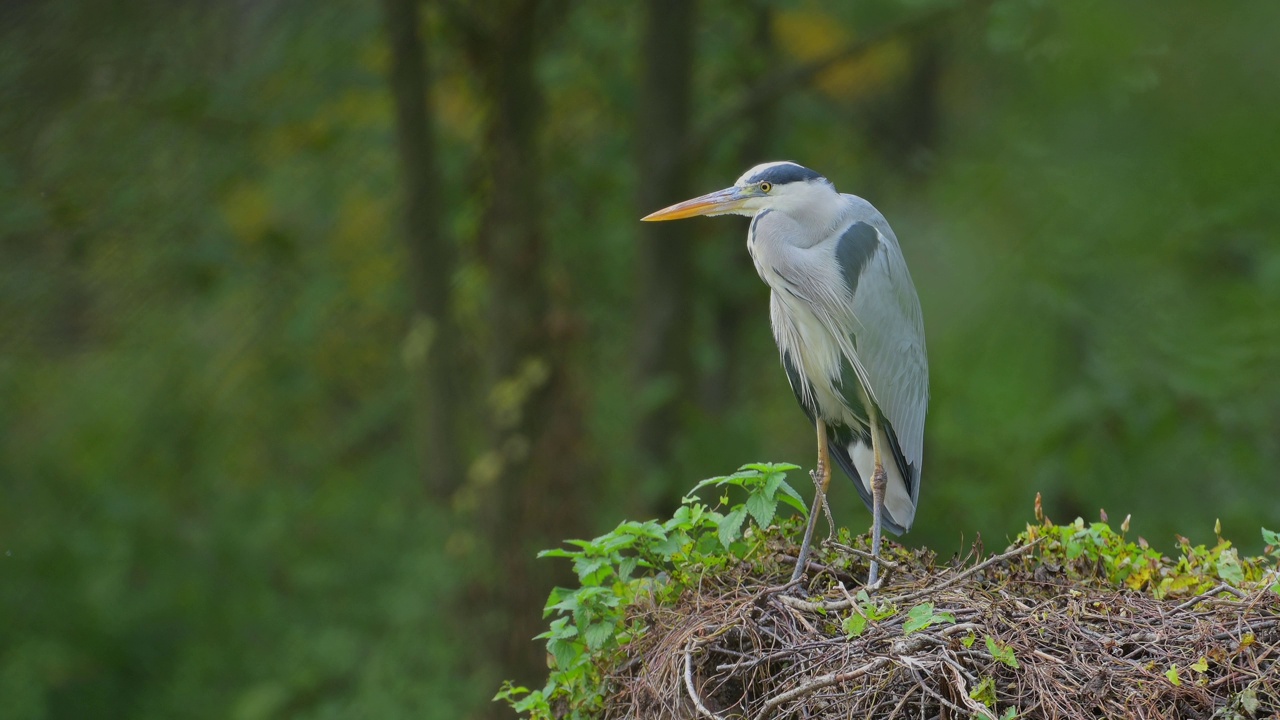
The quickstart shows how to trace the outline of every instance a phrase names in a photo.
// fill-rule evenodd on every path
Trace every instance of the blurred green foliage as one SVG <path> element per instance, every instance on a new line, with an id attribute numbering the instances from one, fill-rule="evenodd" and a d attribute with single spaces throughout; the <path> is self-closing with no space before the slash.
<path id="1" fill-rule="evenodd" d="M 0 703 L 5 717 L 462 717 L 485 713 L 505 659 L 475 652 L 474 634 L 504 621 L 470 594 L 495 573 L 485 528 L 420 486 L 411 421 L 409 316 L 387 48 L 376 3 L 196 3 L 48 0 L 0 8 L 0 636 Z M 786 157 L 814 167 L 884 210 L 900 237 L 924 306 L 933 380 L 921 508 L 908 542 L 951 552 L 978 532 L 998 538 L 1014 533 L 1037 491 L 1055 518 L 1132 511 L 1133 532 L 1169 549 L 1177 532 L 1205 542 L 1219 517 L 1234 537 L 1280 525 L 1280 203 L 1280 52 L 1273 41 L 1280 5 L 997 1 L 947 16 L 926 33 L 894 38 L 780 97 L 766 137 L 751 137 L 742 121 L 713 128 L 693 178 L 699 192 L 724 186 L 743 170 L 743 148 L 761 147 L 750 162 Z M 637 208 L 634 147 L 640 4 L 567 4 L 541 41 L 538 77 L 547 98 L 541 145 L 550 275 L 581 329 L 572 356 L 598 479 L 588 490 L 597 531 L 676 499 L 687 482 L 757 458 L 812 463 L 812 438 L 781 373 L 766 323 L 766 290 L 741 259 L 744 225 L 726 221 L 698 224 L 694 362 L 702 379 L 734 367 L 735 396 L 726 410 L 686 402 L 676 449 L 665 467 L 643 469 L 630 439 L 638 414 L 663 387 L 636 387 L 627 374 L 638 291 L 634 270 Z M 880 0 L 838 10 L 807 0 L 763 4 L 704 1 L 696 33 L 694 127 L 719 117 L 761 72 L 791 67 L 935 6 L 923 0 Z M 484 357 L 486 269 L 473 239 L 487 186 L 475 171 L 484 101 L 443 12 L 430 5 L 423 24 L 433 61 L 444 227 L 463 259 L 452 275 L 464 359 Z M 733 348 L 712 344 L 714 302 L 730 297 L 757 309 Z M 836 520 L 857 527 L 868 521 L 855 493 L 834 486 Z M 767 11 L 775 45 L 755 53 L 752 17 Z M 484 445 L 483 428 L 466 428 L 468 460 Z"/>

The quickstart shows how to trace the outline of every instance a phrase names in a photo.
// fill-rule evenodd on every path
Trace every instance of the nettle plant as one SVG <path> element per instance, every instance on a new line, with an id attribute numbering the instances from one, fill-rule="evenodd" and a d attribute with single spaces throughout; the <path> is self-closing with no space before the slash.
<path id="1" fill-rule="evenodd" d="M 807 509 L 798 492 L 786 480 L 786 473 L 798 469 L 794 464 L 747 464 L 731 475 L 707 479 L 695 486 L 668 521 L 623 522 L 612 531 L 592 540 L 569 540 L 570 548 L 546 550 L 537 556 L 570 559 L 581 586 L 575 589 L 557 588 L 552 591 L 544 609 L 544 617 L 555 616 L 548 630 L 537 637 L 546 640 L 553 667 L 546 685 L 540 691 L 505 683 L 494 699 L 506 701 L 518 712 L 536 720 L 554 717 L 585 718 L 602 708 L 603 700 L 602 660 L 607 660 L 641 636 L 645 628 L 639 621 L 626 623 L 626 607 L 647 598 L 659 604 L 671 601 L 700 576 L 759 555 L 764 548 L 781 503 L 796 509 L 800 518 L 807 517 Z M 696 495 L 707 487 L 721 490 L 717 503 L 709 506 Z M 730 488 L 739 488 L 732 494 L 742 502 L 731 502 Z"/>
<path id="2" fill-rule="evenodd" d="M 1141 538 L 1128 540 L 1129 518 L 1122 522 L 1118 533 L 1106 522 L 1085 523 L 1080 517 L 1068 524 L 1056 525 L 1043 517 L 1037 501 L 1037 525 L 1029 525 L 1015 542 L 1024 543 L 1042 540 L 1039 546 L 1040 562 L 1059 567 L 1076 580 L 1097 579 L 1110 586 L 1145 592 L 1158 599 L 1202 593 L 1222 582 L 1235 587 L 1257 583 L 1272 583 L 1271 588 L 1280 595 L 1280 580 L 1271 562 L 1280 557 L 1280 534 L 1263 528 L 1264 556 L 1255 558 L 1242 557 L 1230 541 L 1222 538 L 1220 522 L 1215 524 L 1216 543 L 1211 547 L 1202 544 L 1193 546 L 1188 539 L 1178 536 L 1179 555 L 1168 558 Z"/>

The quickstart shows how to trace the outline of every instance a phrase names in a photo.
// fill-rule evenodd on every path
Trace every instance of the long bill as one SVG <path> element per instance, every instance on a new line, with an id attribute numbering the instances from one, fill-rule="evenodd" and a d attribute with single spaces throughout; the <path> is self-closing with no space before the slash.
<path id="1" fill-rule="evenodd" d="M 657 211 L 640 219 L 644 221 L 661 221 L 681 219 L 696 216 L 712 216 L 732 213 L 741 208 L 744 202 L 750 197 L 742 189 L 735 186 L 704 195 L 693 199 L 687 200 Z"/>

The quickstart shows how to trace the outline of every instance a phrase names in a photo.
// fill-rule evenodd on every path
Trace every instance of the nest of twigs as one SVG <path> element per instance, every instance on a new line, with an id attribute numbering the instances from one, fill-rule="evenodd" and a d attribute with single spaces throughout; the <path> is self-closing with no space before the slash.
<path id="1" fill-rule="evenodd" d="M 929 553 L 898 550 L 880 586 L 869 595 L 873 603 L 899 610 L 852 635 L 841 623 L 862 601 L 854 596 L 866 574 L 866 561 L 856 549 L 828 549 L 823 564 L 812 563 L 802 584 L 784 584 L 790 568 L 785 562 L 746 563 L 736 571 L 709 579 L 674 605 L 636 608 L 648 630 L 611 674 L 612 695 L 606 703 L 606 716 L 613 718 L 1161 718 L 1280 718 L 1280 596 L 1263 586 L 1244 590 L 1223 584 L 1197 596 L 1158 600 L 1150 595 L 1067 578 L 1061 568 L 1037 558 L 1033 542 L 976 564 L 935 567 Z M 907 633 L 908 609 L 923 603 L 954 618 Z"/>

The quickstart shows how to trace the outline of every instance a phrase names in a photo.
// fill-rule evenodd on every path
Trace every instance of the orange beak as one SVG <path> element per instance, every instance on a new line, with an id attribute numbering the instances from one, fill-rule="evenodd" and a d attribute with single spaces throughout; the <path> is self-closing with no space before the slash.
<path id="1" fill-rule="evenodd" d="M 681 219 L 696 216 L 710 216 L 727 214 L 739 209 L 750 196 L 737 187 L 731 187 L 679 203 L 655 212 L 640 219 L 644 221 L 661 221 Z"/>

